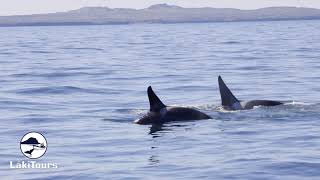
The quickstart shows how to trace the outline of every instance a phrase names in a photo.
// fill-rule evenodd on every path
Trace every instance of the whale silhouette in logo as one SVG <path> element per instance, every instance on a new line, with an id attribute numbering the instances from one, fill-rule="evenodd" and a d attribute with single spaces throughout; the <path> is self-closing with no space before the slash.
<path id="1" fill-rule="evenodd" d="M 135 123 L 144 125 L 147 124 L 161 124 L 172 121 L 181 121 L 194 120 L 211 119 L 211 117 L 197 110 L 192 108 L 180 107 L 174 107 L 166 106 L 158 97 L 153 91 L 151 86 L 149 86 L 147 90 L 150 105 L 150 109 L 148 113 L 141 118 L 134 121 Z"/>
<path id="2" fill-rule="evenodd" d="M 30 151 L 26 151 L 23 153 L 28 154 L 31 156 L 33 151 L 34 151 L 34 146 L 33 149 L 29 150 Z"/>
<path id="3" fill-rule="evenodd" d="M 254 108 L 256 106 L 275 106 L 284 104 L 284 102 L 269 100 L 255 100 L 245 101 L 241 101 L 237 99 L 226 85 L 222 79 L 220 75 L 218 78 L 219 87 L 221 98 L 221 103 L 224 109 L 229 110 L 245 110 Z"/>

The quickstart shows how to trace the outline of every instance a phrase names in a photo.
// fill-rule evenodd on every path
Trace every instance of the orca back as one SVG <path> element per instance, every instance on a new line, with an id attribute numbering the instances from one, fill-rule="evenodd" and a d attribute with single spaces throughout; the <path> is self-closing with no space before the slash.
<path id="1" fill-rule="evenodd" d="M 266 100 L 254 100 L 246 102 L 243 108 L 246 109 L 251 109 L 256 106 L 273 106 L 282 105 L 283 103 L 278 101 Z"/>

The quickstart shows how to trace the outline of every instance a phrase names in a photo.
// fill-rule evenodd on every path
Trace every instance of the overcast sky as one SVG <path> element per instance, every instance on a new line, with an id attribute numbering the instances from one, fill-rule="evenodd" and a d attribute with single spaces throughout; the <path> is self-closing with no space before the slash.
<path id="1" fill-rule="evenodd" d="M 172 5 L 178 5 L 184 7 L 215 7 L 219 8 L 221 7 L 245 9 L 253 9 L 265 7 L 276 6 L 290 6 L 307 7 L 320 8 L 320 0 L 1 0 L 0 7 L 0 15 L 32 14 L 37 13 L 42 13 L 55 12 L 66 11 L 80 8 L 86 6 L 107 6 L 113 8 L 133 8 L 138 9 L 145 8 L 149 6 L 154 4 L 165 3 Z"/>

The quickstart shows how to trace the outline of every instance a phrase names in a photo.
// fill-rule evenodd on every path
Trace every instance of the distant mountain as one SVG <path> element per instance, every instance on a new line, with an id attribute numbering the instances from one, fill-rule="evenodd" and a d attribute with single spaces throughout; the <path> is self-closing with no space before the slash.
<path id="1" fill-rule="evenodd" d="M 24 144 L 35 145 L 40 144 L 36 138 L 30 137 L 29 139 L 20 143 L 20 144 Z"/>
<path id="2" fill-rule="evenodd" d="M 88 25 L 111 24 L 147 23 L 173 23 L 202 22 L 220 22 L 243 21 L 255 21 L 278 20 L 295 20 L 320 19 L 320 9 L 289 7 L 272 7 L 253 10 L 244 10 L 228 8 L 212 8 L 208 7 L 202 8 L 184 8 L 177 6 L 173 6 L 165 4 L 157 4 L 144 9 L 133 9 L 117 8 L 113 9 L 105 7 L 86 7 L 76 10 L 65 12 L 29 15 L 5 16 L 0 16 L 0 26 L 25 26 L 48 25 Z"/>

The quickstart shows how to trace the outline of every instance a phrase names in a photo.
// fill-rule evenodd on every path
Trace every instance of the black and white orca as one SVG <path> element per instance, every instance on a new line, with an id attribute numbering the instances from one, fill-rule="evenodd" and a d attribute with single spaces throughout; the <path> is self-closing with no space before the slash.
<path id="1" fill-rule="evenodd" d="M 172 121 L 183 121 L 194 120 L 211 119 L 211 117 L 197 110 L 192 108 L 180 107 L 173 107 L 167 106 L 163 103 L 162 102 L 154 92 L 151 87 L 150 85 L 147 90 L 150 105 L 150 109 L 148 113 L 141 118 L 134 121 L 135 123 L 144 125 L 147 124 L 161 124 Z"/>
<path id="2" fill-rule="evenodd" d="M 237 99 L 226 85 L 222 79 L 220 75 L 218 78 L 219 87 L 221 98 L 222 105 L 224 109 L 229 110 L 245 110 L 254 108 L 256 106 L 275 106 L 284 104 L 283 102 L 270 100 L 257 100 L 245 101 L 241 101 Z"/>

